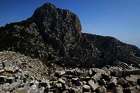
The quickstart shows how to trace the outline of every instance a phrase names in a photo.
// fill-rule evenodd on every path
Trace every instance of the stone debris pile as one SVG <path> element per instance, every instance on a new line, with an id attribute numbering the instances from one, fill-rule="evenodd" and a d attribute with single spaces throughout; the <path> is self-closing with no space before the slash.
<path id="1" fill-rule="evenodd" d="M 113 69 L 109 66 L 101 69 L 97 68 L 84 68 L 76 67 L 74 68 L 59 66 L 53 63 L 47 66 L 44 66 L 39 60 L 30 58 L 20 54 L 14 52 L 4 51 L 5 52 L 0 52 L 0 93 L 140 93 L 140 74 L 130 75 L 124 74 L 126 75 L 117 76 L 117 75 L 113 73 L 116 72 L 123 71 L 119 69 Z"/>

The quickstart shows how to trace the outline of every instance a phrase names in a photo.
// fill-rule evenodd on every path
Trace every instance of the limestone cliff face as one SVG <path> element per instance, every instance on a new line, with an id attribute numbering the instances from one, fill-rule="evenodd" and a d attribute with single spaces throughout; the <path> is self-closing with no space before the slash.
<path id="1" fill-rule="evenodd" d="M 137 54 L 139 56 L 140 54 L 140 50 L 135 48 L 137 47 L 127 48 L 128 47 L 132 47 L 124 43 L 123 49 L 120 50 L 122 52 L 117 52 L 120 49 L 118 45 L 115 45 L 118 43 L 109 42 L 113 39 L 100 36 L 100 38 L 93 38 L 96 37 L 94 34 L 93 37 L 89 38 L 90 34 L 83 34 L 81 31 L 81 26 L 79 18 L 73 13 L 71 11 L 57 8 L 53 5 L 49 3 L 47 3 L 36 9 L 32 16 L 26 20 L 22 21 L 23 22 L 12 23 L 0 28 L 0 50 L 8 50 L 12 51 L 19 52 L 28 56 L 35 57 L 41 59 L 44 63 L 53 62 L 60 64 L 64 64 L 70 66 L 93 66 L 93 65 L 97 66 L 101 66 L 113 63 L 114 61 L 122 59 L 121 57 L 125 58 L 126 59 L 120 61 L 128 62 L 127 57 L 122 57 L 128 55 L 132 52 L 135 54 L 135 57 L 132 57 L 132 59 L 136 59 L 135 63 L 138 64 L 140 63 L 139 57 L 137 60 Z M 124 52 L 128 50 L 130 52 Z M 115 50 L 116 48 L 118 49 L 117 51 Z"/>

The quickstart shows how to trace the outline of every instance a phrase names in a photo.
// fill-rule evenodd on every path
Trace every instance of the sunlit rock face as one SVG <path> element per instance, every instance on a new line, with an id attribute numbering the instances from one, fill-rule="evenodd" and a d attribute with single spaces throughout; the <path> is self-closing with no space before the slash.
<path id="1" fill-rule="evenodd" d="M 140 64 L 140 50 L 136 47 L 122 43 L 119 41 L 110 37 L 111 38 L 108 37 L 98 36 L 90 34 L 83 34 L 81 31 L 82 27 L 79 18 L 75 14 L 68 10 L 58 8 L 53 5 L 49 3 L 46 3 L 35 10 L 35 11 L 31 17 L 21 22 L 12 23 L 0 28 L 0 50 L 8 50 L 12 51 L 19 52 L 28 56 L 41 59 L 45 64 L 52 62 L 59 64 L 64 64 L 68 66 L 77 66 L 90 67 L 92 66 L 101 67 L 105 65 L 111 65 L 115 63 L 113 62 L 122 61 L 131 64 L 131 63 L 136 65 Z"/>

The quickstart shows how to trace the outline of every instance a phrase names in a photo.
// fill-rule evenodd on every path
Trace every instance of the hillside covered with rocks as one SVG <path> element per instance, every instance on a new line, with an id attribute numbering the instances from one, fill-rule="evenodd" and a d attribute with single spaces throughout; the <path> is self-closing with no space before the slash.
<path id="1" fill-rule="evenodd" d="M 46 2 L 45 4 L 37 8 L 31 17 L 27 19 L 20 22 L 11 23 L 4 26 L 0 28 L 0 89 L 0 93 L 140 93 L 140 49 L 133 45 L 127 44 L 113 37 L 107 36 L 102 36 L 81 32 L 82 29 L 80 21 L 77 15 L 72 12 L 68 10 L 58 8 L 52 4 Z"/>

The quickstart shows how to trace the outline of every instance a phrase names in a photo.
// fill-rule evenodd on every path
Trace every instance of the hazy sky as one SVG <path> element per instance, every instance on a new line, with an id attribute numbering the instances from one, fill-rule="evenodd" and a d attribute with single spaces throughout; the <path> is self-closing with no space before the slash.
<path id="1" fill-rule="evenodd" d="M 0 25 L 4 25 L 11 22 L 18 21 L 25 19 L 31 16 L 36 8 L 40 6 L 44 3 L 47 2 L 51 2 L 57 6 L 57 7 L 64 8 L 68 9 L 72 11 L 78 15 L 81 21 L 82 26 L 83 28 L 83 32 L 91 33 L 96 34 L 108 36 L 113 36 L 125 42 L 132 44 L 134 44 L 140 47 L 140 0 L 0 0 Z"/>

